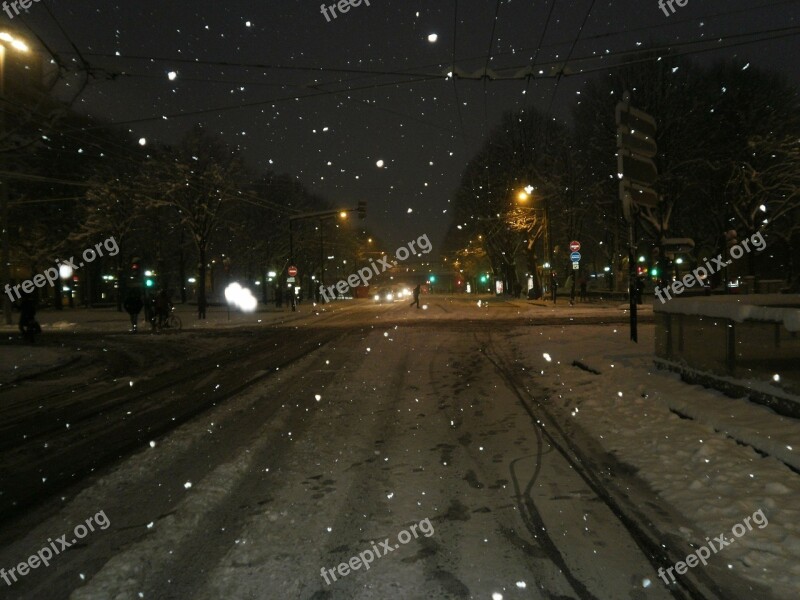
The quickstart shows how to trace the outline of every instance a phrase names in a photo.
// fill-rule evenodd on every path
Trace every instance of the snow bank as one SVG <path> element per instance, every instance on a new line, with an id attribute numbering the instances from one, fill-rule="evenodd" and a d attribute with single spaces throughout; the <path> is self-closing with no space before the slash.
<path id="1" fill-rule="evenodd" d="M 663 313 L 695 315 L 729 319 L 738 322 L 752 320 L 782 323 L 787 330 L 793 332 L 800 332 L 800 296 L 796 294 L 755 294 L 753 295 L 674 298 L 663 304 L 659 302 L 654 303 L 654 311 Z"/>

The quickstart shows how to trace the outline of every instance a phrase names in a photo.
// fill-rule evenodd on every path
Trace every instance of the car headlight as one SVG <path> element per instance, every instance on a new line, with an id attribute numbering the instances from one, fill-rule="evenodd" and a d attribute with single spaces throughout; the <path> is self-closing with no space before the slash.
<path id="1" fill-rule="evenodd" d="M 380 301 L 380 297 L 377 293 L 374 297 L 375 302 L 376 301 Z"/>
<path id="2" fill-rule="evenodd" d="M 388 293 L 386 297 L 388 301 L 391 301 L 393 299 L 393 295 L 392 293 Z"/>

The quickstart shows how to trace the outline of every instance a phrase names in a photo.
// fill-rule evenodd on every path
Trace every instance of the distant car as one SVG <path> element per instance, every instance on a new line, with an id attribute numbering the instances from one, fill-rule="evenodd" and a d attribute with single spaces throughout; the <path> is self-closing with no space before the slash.
<path id="1" fill-rule="evenodd" d="M 373 301 L 380 303 L 390 303 L 404 300 L 404 299 L 410 295 L 410 290 L 402 286 L 390 286 L 388 287 L 380 288 L 376 290 L 373 296 Z"/>

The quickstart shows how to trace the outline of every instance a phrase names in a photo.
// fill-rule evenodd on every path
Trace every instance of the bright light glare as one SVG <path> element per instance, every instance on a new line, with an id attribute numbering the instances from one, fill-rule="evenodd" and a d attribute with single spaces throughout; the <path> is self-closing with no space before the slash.
<path id="1" fill-rule="evenodd" d="M 431 43 L 435 43 L 438 39 L 438 34 L 437 34 L 433 33 L 435 34 L 430 34 L 427 39 Z"/>
<path id="2" fill-rule="evenodd" d="M 224 294 L 226 299 L 230 304 L 234 303 L 234 300 L 240 295 L 243 288 L 239 283 L 233 283 L 226 287 Z"/>
<path id="3" fill-rule="evenodd" d="M 234 282 L 227 287 L 224 292 L 226 300 L 229 304 L 238 308 L 243 312 L 254 312 L 257 307 L 257 300 L 249 289 L 243 287 L 239 284 Z"/>
<path id="4" fill-rule="evenodd" d="M 17 39 L 6 31 L 2 31 L 4 32 L 0 32 L 0 41 L 8 43 L 14 48 L 22 52 L 29 52 L 29 47 L 25 43 Z"/>
<path id="5" fill-rule="evenodd" d="M 167 75 L 169 80 L 172 81 L 174 81 L 177 77 L 177 73 L 174 71 L 169 71 Z"/>
<path id="6" fill-rule="evenodd" d="M 68 279 L 73 275 L 73 270 L 70 266 L 62 263 L 59 267 L 59 274 L 62 279 Z"/>

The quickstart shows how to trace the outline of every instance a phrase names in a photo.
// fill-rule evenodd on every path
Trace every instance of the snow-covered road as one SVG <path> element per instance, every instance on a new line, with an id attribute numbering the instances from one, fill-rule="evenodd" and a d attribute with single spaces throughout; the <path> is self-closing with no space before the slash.
<path id="1" fill-rule="evenodd" d="M 247 330 L 253 344 L 238 345 L 246 387 L 165 435 L 141 438 L 139 449 L 3 525 L 0 531 L 0 566 L 7 571 L 102 510 L 110 522 L 9 586 L 0 579 L 0 597 L 72 600 L 326 598 L 791 598 L 798 581 L 797 476 L 783 463 L 737 444 L 717 413 L 729 409 L 757 419 L 737 425 L 746 436 L 790 446 L 798 425 L 754 406 L 680 383 L 672 374 L 654 372 L 646 357 L 652 349 L 651 325 L 643 325 L 639 347 L 627 341 L 623 326 L 599 322 L 622 320 L 614 311 L 560 308 L 561 313 L 507 302 L 500 311 L 434 298 L 427 311 L 409 311 L 406 306 L 343 306 L 331 315 L 311 314 L 277 330 L 284 345 L 326 329 L 315 350 L 276 370 L 265 332 Z M 725 532 L 759 507 L 771 521 L 679 579 L 683 585 L 666 586 L 656 573 L 692 551 L 691 543 Z M 196 374 L 185 394 L 200 396 L 236 382 L 210 372 Z M 708 402 L 683 402 L 699 411 L 689 421 L 669 411 L 677 391 Z M 217 345 L 201 332 L 186 338 L 196 354 Z M 353 557 L 387 547 L 365 570 Z M 430 535 L 404 536 L 426 519 L 431 527 Z M 572 360 L 582 360 L 601 375 L 573 367 Z M 563 325 L 577 315 L 597 324 Z"/>

